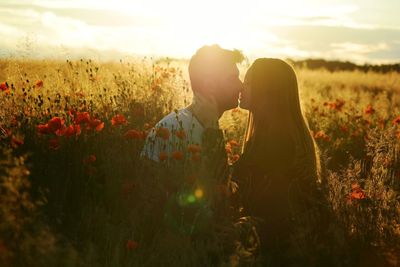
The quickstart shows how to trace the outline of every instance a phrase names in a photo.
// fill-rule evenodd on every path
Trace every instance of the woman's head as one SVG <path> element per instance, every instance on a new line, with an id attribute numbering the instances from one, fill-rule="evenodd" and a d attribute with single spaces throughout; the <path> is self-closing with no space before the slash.
<path id="1" fill-rule="evenodd" d="M 254 157 L 254 161 L 267 162 L 272 161 L 276 165 L 287 166 L 288 161 L 293 161 L 295 153 L 305 153 L 310 156 L 313 161 L 316 161 L 315 148 L 314 142 L 302 113 L 299 96 L 297 78 L 295 72 L 291 66 L 285 62 L 279 59 L 269 58 L 260 58 L 255 61 L 247 71 L 244 82 L 244 90 L 240 102 L 241 107 L 250 110 L 248 126 L 246 132 L 246 140 L 244 149 L 250 157 Z"/>
<path id="2" fill-rule="evenodd" d="M 241 107 L 250 110 L 256 118 L 260 115 L 264 117 L 266 116 L 270 119 L 278 119 L 284 116 L 289 116 L 288 112 L 292 115 L 301 113 L 300 108 L 300 103 L 296 75 L 292 67 L 282 60 L 273 58 L 259 58 L 251 65 L 246 74 L 244 82 L 245 87 L 241 97 Z"/>

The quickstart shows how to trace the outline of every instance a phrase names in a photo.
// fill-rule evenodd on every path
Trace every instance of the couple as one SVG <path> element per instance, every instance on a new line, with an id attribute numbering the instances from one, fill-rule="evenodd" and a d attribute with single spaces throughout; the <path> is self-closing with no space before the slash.
<path id="1" fill-rule="evenodd" d="M 243 84 L 239 77 L 239 71 L 236 64 L 243 60 L 243 56 L 240 52 L 223 49 L 217 45 L 201 47 L 191 59 L 189 65 L 189 75 L 194 96 L 192 104 L 163 118 L 148 135 L 142 154 L 156 162 L 160 161 L 159 155 L 164 150 L 168 155 L 174 151 L 173 142 L 168 143 L 157 141 L 158 128 L 163 127 L 170 130 L 181 129 L 188 133 L 187 137 L 188 143 L 202 145 L 203 134 L 210 129 L 219 130 L 218 120 L 224 112 L 237 107 L 240 97 L 240 108 L 250 110 L 241 158 L 233 166 L 232 179 L 239 185 L 238 194 L 245 214 L 259 218 L 261 222 L 257 230 L 260 239 L 262 255 L 274 255 L 272 266 L 285 266 L 286 258 L 292 257 L 293 253 L 301 254 L 301 247 L 307 245 L 292 240 L 297 230 L 296 226 L 304 224 L 297 219 L 313 206 L 311 197 L 317 191 L 320 173 L 319 162 L 314 141 L 301 110 L 296 74 L 290 65 L 279 59 L 267 58 L 259 58 L 248 68 Z"/>

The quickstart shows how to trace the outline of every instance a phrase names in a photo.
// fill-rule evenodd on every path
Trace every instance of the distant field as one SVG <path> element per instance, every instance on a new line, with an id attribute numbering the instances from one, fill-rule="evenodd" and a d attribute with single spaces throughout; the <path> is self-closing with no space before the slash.
<path id="1" fill-rule="evenodd" d="M 141 60 L 103 63 L 88 60 L 68 61 L 24 61 L 1 59 L 0 64 L 0 129 L 1 133 L 0 202 L 0 261 L 7 266 L 207 266 L 221 254 L 221 238 L 209 243 L 191 241 L 193 236 L 186 232 L 177 234 L 163 228 L 163 218 L 154 210 L 163 209 L 164 204 L 158 194 L 163 190 L 159 183 L 146 176 L 139 156 L 146 133 L 162 116 L 191 102 L 191 94 L 186 62 Z M 318 146 L 325 171 L 323 179 L 324 193 L 337 220 L 329 231 L 334 236 L 331 254 L 335 256 L 337 266 L 400 266 L 400 116 L 400 73 L 329 72 L 324 70 L 297 69 L 303 110 Z M 248 113 L 240 108 L 225 113 L 219 123 L 225 131 L 230 163 L 240 156 L 240 147 Z M 200 233 L 221 233 L 226 225 L 216 221 L 201 228 Z M 229 259 L 233 266 L 245 257 L 240 251 Z M 166 177 L 166 184 L 173 183 L 174 177 Z M 192 189 L 196 190 L 197 182 L 189 181 Z M 247 66 L 243 65 L 241 71 L 242 78 Z M 236 241 L 226 237 L 226 243 Z"/>

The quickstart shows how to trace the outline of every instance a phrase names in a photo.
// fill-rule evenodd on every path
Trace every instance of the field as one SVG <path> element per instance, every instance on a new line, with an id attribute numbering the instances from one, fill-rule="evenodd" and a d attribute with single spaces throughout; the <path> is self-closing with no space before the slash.
<path id="1" fill-rule="evenodd" d="M 116 62 L 96 62 L 89 60 L 63 61 L 43 61 L 8 59 L 0 59 L 0 161 L 0 258 L 1 266 L 211 266 L 218 262 L 221 266 L 258 265 L 251 249 L 239 241 L 252 227 L 251 220 L 223 214 L 229 203 L 231 192 L 222 181 L 209 182 L 210 177 L 195 177 L 192 173 L 195 167 L 168 174 L 151 170 L 139 155 L 146 135 L 153 125 L 165 115 L 190 103 L 191 94 L 186 61 L 156 60 L 146 58 Z M 400 73 L 348 72 L 331 72 L 320 70 L 297 69 L 303 111 L 317 143 L 324 168 L 322 184 L 327 208 L 333 215 L 325 234 L 330 239 L 318 249 L 328 253 L 326 266 L 400 266 Z M 226 147 L 230 164 L 239 158 L 247 115 L 246 110 L 236 109 L 225 113 L 219 124 L 225 131 Z M 222 204 L 217 208 L 222 214 L 210 215 L 202 208 L 216 201 Z M 183 159 L 179 153 L 174 153 L 168 161 L 178 162 Z M 177 205 L 183 192 L 191 192 L 183 203 Z M 242 77 L 248 66 L 244 65 L 240 67 Z M 311 255 L 316 248 L 306 248 Z M 226 251 L 226 247 L 233 247 L 230 254 Z M 192 162 L 198 155 L 193 152 Z"/>

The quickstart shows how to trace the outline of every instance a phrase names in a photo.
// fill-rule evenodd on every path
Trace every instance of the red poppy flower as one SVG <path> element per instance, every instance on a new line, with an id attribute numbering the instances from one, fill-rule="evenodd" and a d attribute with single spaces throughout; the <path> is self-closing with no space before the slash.
<path id="1" fill-rule="evenodd" d="M 69 137 L 74 135 L 75 133 L 75 129 L 74 125 L 68 125 L 70 126 L 66 127 L 64 134 L 64 136 L 65 136 Z"/>
<path id="2" fill-rule="evenodd" d="M 367 198 L 365 193 L 359 185 L 358 183 L 353 183 L 351 186 L 351 191 L 348 197 L 348 199 L 351 203 L 352 200 L 359 200 Z"/>
<path id="3" fill-rule="evenodd" d="M 91 119 L 87 125 L 87 130 L 95 129 L 98 133 L 99 132 L 104 128 L 104 122 L 100 121 L 102 120 L 96 119 Z"/>
<path id="4" fill-rule="evenodd" d="M 132 240 L 127 240 L 126 244 L 126 248 L 129 250 L 133 250 L 137 249 L 138 245 L 138 243 L 136 241 Z"/>
<path id="5" fill-rule="evenodd" d="M 229 141 L 229 144 L 233 147 L 238 147 L 239 145 L 239 144 L 236 140 L 233 140 Z"/>
<path id="6" fill-rule="evenodd" d="M 183 130 L 179 130 L 181 131 L 176 131 L 175 134 L 178 138 L 182 140 L 186 138 L 186 132 Z"/>
<path id="7" fill-rule="evenodd" d="M 234 154 L 236 155 L 233 155 L 232 159 L 232 163 L 234 163 L 238 160 L 240 159 L 240 155 L 238 154 Z"/>
<path id="8" fill-rule="evenodd" d="M 24 139 L 25 138 L 21 137 L 12 136 L 11 141 L 12 146 L 14 147 L 18 147 L 24 144 Z"/>
<path id="9" fill-rule="evenodd" d="M 60 119 L 62 118 L 56 117 L 54 117 L 48 121 L 48 126 L 51 132 L 55 132 L 60 129 L 61 129 L 64 124 L 64 120 Z"/>
<path id="10" fill-rule="evenodd" d="M 7 82 L 4 82 L 0 84 L 0 90 L 2 91 L 6 91 L 9 87 Z"/>
<path id="11" fill-rule="evenodd" d="M 347 133 L 349 130 L 349 129 L 346 125 L 342 125 L 341 127 L 340 125 L 340 129 L 343 133 Z"/>
<path id="12" fill-rule="evenodd" d="M 184 157 L 184 155 L 182 151 L 175 151 L 172 153 L 172 157 L 176 160 L 182 160 Z"/>
<path id="13" fill-rule="evenodd" d="M 55 133 L 57 136 L 63 136 L 65 135 L 68 128 L 69 127 L 67 127 L 64 125 L 63 124 L 61 128 L 56 130 Z"/>
<path id="14" fill-rule="evenodd" d="M 43 87 L 43 81 L 42 80 L 38 80 L 37 82 L 36 80 L 35 87 L 39 88 Z"/>
<path id="15" fill-rule="evenodd" d="M 328 104 L 330 108 L 338 111 L 341 111 L 343 106 L 344 106 L 345 102 L 346 101 L 342 100 L 337 99 L 336 101 Z"/>
<path id="16" fill-rule="evenodd" d="M 126 125 L 127 123 L 126 119 L 122 114 L 118 114 L 116 115 L 112 118 L 111 122 L 113 126 Z"/>
<path id="17" fill-rule="evenodd" d="M 168 140 L 170 136 L 170 131 L 167 129 L 169 128 L 161 127 L 159 128 L 158 128 L 156 132 L 156 136 L 161 138 L 165 140 Z"/>
<path id="18" fill-rule="evenodd" d="M 75 116 L 76 116 L 75 120 L 75 124 L 88 123 L 90 122 L 90 114 L 87 112 L 76 112 Z"/>
<path id="19" fill-rule="evenodd" d="M 159 160 L 162 161 L 166 161 L 164 160 L 168 159 L 168 155 L 165 151 L 161 151 L 163 152 L 160 152 L 159 156 Z"/>
<path id="20" fill-rule="evenodd" d="M 142 134 L 143 136 L 142 132 L 139 131 L 134 129 L 130 129 L 132 130 L 128 130 L 124 135 L 125 138 L 130 139 L 142 139 Z"/>
<path id="21" fill-rule="evenodd" d="M 50 134 L 51 132 L 50 127 L 49 129 L 48 124 L 39 124 L 37 127 L 37 132 L 41 134 Z"/>
<path id="22" fill-rule="evenodd" d="M 400 124 L 400 116 L 399 116 L 392 121 L 393 125 Z"/>
<path id="23" fill-rule="evenodd" d="M 325 131 L 319 131 L 315 133 L 314 136 L 315 139 L 321 139 L 325 141 L 329 141 L 330 139 L 330 137 L 323 132 Z"/>
<path id="24" fill-rule="evenodd" d="M 81 128 L 79 124 L 75 125 L 74 126 L 75 133 L 77 136 L 81 134 Z"/>
<path id="25" fill-rule="evenodd" d="M 371 114 L 375 113 L 375 109 L 373 108 L 371 104 L 369 104 L 366 108 L 364 112 L 364 113 L 368 115 L 373 115 Z"/>
<path id="26" fill-rule="evenodd" d="M 197 153 L 201 152 L 201 147 L 197 144 L 192 144 L 188 146 L 188 151 L 191 153 Z"/>

